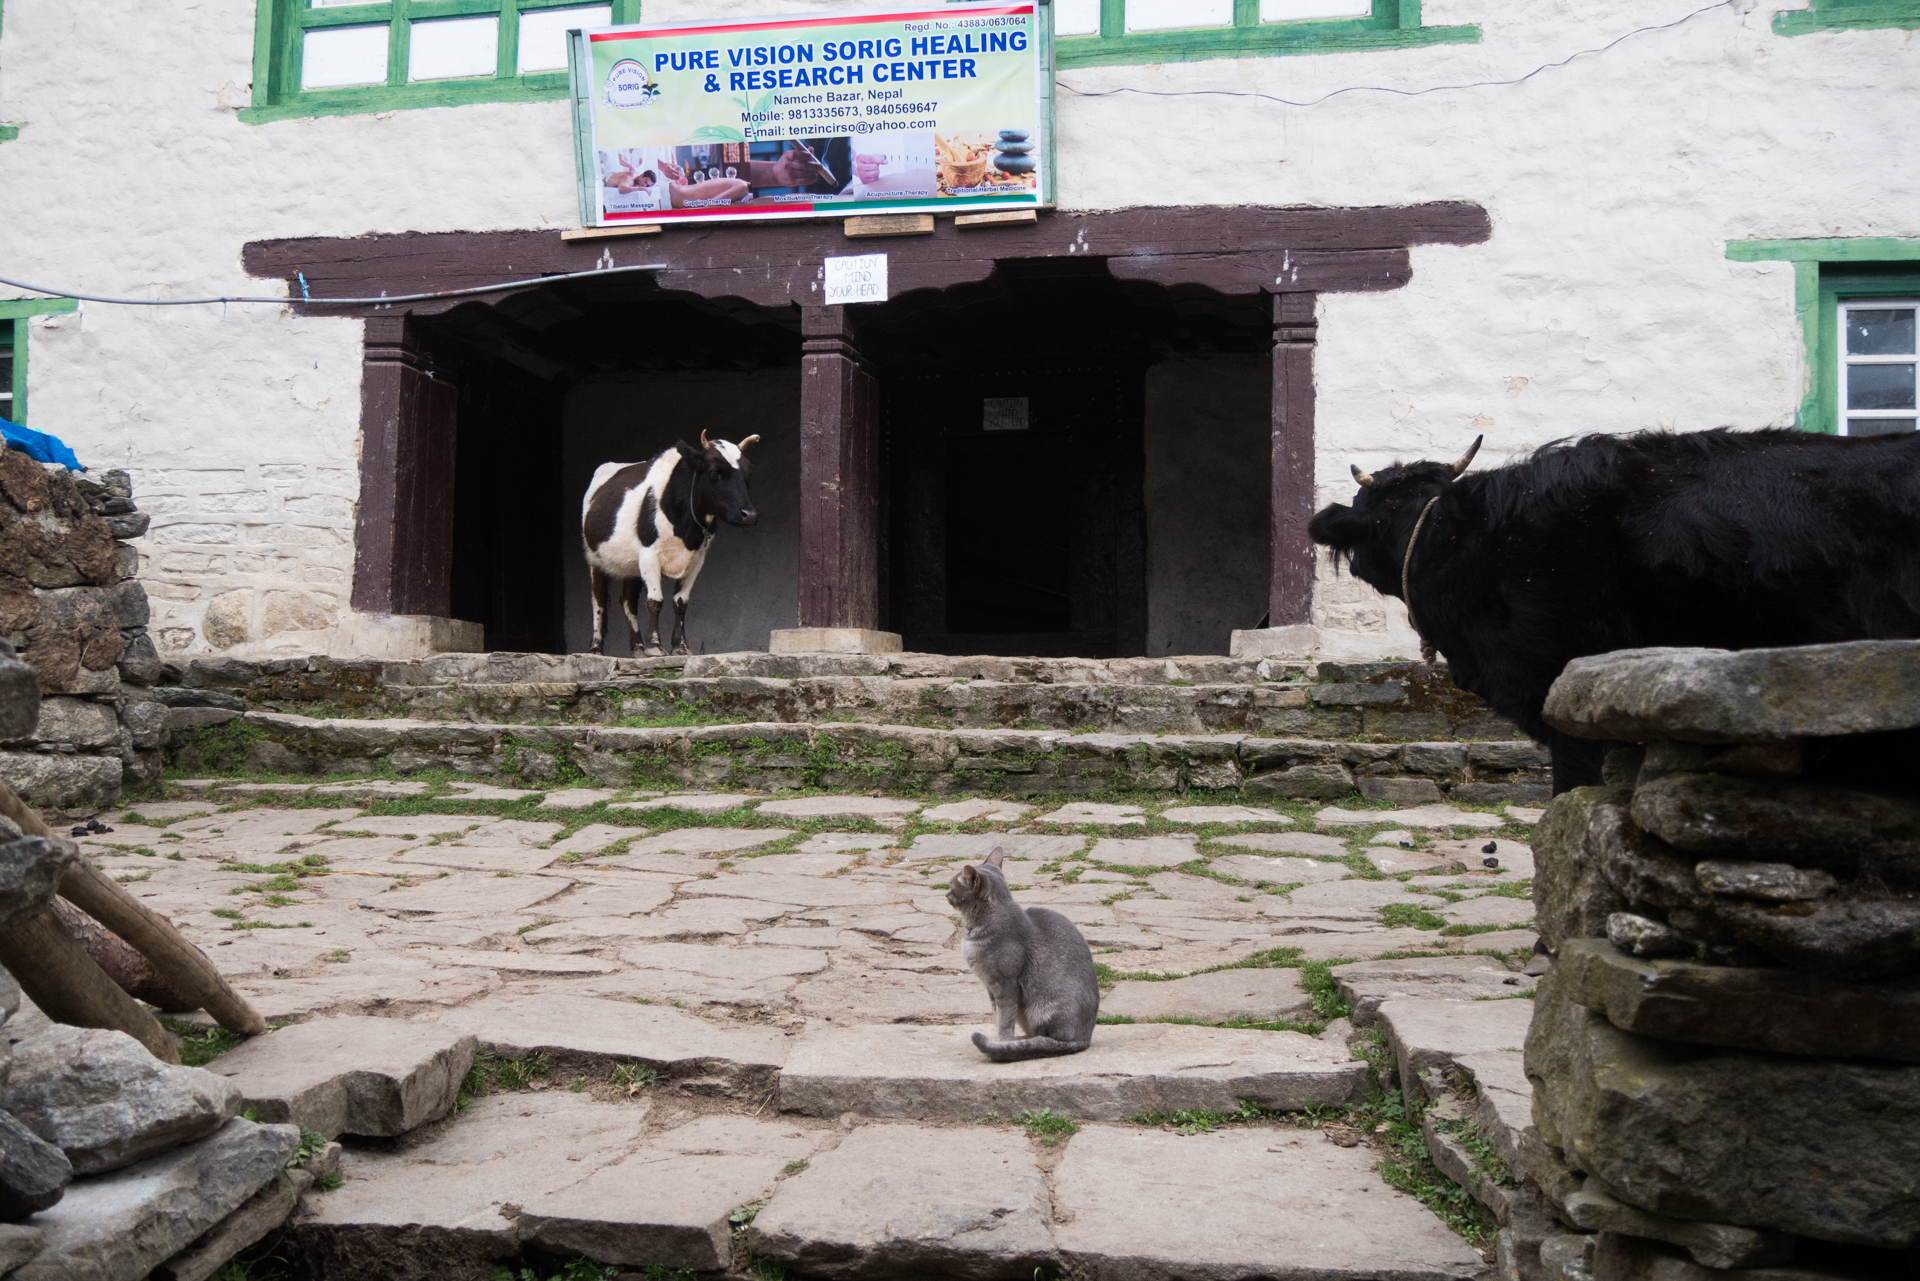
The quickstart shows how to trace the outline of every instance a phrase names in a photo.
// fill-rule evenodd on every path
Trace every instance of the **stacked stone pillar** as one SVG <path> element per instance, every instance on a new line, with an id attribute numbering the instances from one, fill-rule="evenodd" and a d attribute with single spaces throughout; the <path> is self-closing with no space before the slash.
<path id="1" fill-rule="evenodd" d="M 1547 721 L 1569 733 L 1611 742 L 1603 784 L 1558 796 L 1535 833 L 1537 925 L 1556 962 L 1541 984 L 1525 1055 L 1538 1138 L 1528 1169 L 1556 1194 L 1567 1232 L 1539 1246 L 1539 1275 L 1576 1281 L 1801 1281 L 1920 1275 L 1920 726 L 1920 641 L 1882 641 L 1738 652 L 1670 649 L 1626 651 L 1571 663 L 1547 701 Z"/>
<path id="2" fill-rule="evenodd" d="M 0 777 L 28 801 L 50 811 L 91 810 L 114 801 L 126 784 L 144 784 L 158 778 L 169 712 L 147 692 L 162 668 L 148 630 L 149 604 L 137 577 L 138 553 L 127 541 L 144 535 L 150 518 L 136 509 L 127 472 L 112 470 L 93 475 L 45 467 L 16 451 L 0 451 L 0 639 L 34 667 L 42 696 L 37 724 L 25 735 L 0 742 Z"/>

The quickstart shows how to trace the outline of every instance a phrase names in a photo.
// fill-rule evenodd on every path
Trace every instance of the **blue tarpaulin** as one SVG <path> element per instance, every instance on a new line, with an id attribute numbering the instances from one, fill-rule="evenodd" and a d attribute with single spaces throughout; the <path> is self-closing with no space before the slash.
<path id="1" fill-rule="evenodd" d="M 6 447 L 21 451 L 41 463 L 58 463 L 74 471 L 85 471 L 73 451 L 56 437 L 31 430 L 0 417 L 0 435 L 4 435 Z"/>

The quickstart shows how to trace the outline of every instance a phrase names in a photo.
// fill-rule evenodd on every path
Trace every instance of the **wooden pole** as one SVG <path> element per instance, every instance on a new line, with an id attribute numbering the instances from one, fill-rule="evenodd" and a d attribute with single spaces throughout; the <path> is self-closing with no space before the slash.
<path id="1" fill-rule="evenodd" d="M 159 973 L 148 959 L 116 934 L 63 898 L 56 896 L 49 906 L 56 919 L 121 989 L 137 999 L 168 1013 L 183 1013 L 201 1008 L 198 1002 L 183 998 Z"/>
<path id="2" fill-rule="evenodd" d="M 48 910 L 17 921 L 0 933 L 0 961 L 38 1008 L 55 1022 L 127 1032 L 163 1062 L 180 1063 L 177 1043 L 148 1010 L 119 988 Z"/>
<path id="3" fill-rule="evenodd" d="M 133 946 L 183 999 L 204 1010 L 225 1028 L 248 1036 L 264 1034 L 268 1029 L 264 1020 L 228 983 L 205 954 L 177 931 L 167 919 L 151 911 L 128 891 L 83 859 L 62 875 L 60 895 Z M 35 811 L 23 803 L 8 785 L 0 781 L 0 812 L 13 819 L 28 835 L 55 836 Z M 100 967 L 89 958 L 96 972 Z M 71 944 L 72 936 L 62 932 Z"/>

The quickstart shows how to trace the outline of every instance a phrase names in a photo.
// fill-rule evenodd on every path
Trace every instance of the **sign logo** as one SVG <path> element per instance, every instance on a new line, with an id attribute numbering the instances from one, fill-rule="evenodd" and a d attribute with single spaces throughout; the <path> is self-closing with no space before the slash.
<path id="1" fill-rule="evenodd" d="M 612 66 L 605 81 L 604 100 L 612 107 L 626 109 L 648 106 L 659 96 L 659 87 L 650 77 L 641 63 L 633 59 L 622 59 Z"/>

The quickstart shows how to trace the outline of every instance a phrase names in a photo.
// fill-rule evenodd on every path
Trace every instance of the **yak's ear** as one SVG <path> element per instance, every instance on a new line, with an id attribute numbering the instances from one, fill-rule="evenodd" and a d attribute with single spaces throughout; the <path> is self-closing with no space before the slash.
<path id="1" fill-rule="evenodd" d="M 1003 868 L 1004 862 L 1004 850 L 997 845 L 992 852 L 983 860 L 984 864 L 997 868 Z"/>
<path id="2" fill-rule="evenodd" d="M 683 440 L 679 440 L 674 443 L 676 449 L 684 461 L 697 470 L 706 470 L 709 466 L 705 451 L 690 445 Z"/>

